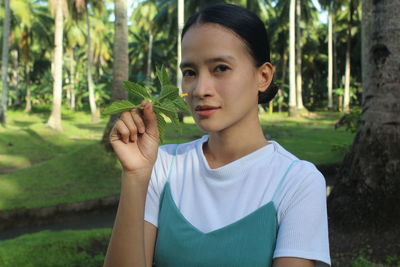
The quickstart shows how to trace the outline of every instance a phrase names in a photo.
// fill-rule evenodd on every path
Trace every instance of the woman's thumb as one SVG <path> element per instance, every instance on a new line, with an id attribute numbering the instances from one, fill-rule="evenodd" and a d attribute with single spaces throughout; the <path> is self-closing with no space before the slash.
<path id="1" fill-rule="evenodd" d="M 143 117 L 145 124 L 146 129 L 146 133 L 154 137 L 159 138 L 159 133 L 157 124 L 157 120 L 156 115 L 153 111 L 153 107 L 152 103 L 146 102 L 144 105 L 143 113 Z"/>

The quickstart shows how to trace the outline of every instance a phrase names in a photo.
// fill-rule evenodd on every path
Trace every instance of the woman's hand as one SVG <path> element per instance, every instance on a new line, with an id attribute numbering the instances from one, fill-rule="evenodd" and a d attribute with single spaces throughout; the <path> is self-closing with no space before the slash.
<path id="1" fill-rule="evenodd" d="M 124 173 L 130 173 L 139 174 L 142 172 L 151 172 L 151 171 L 156 160 L 159 140 L 159 132 L 158 130 L 156 116 L 152 109 L 152 104 L 144 101 L 140 106 L 144 109 L 133 109 L 129 111 L 122 112 L 119 119 L 115 124 L 110 135 L 110 142 L 117 156 L 123 167 Z"/>

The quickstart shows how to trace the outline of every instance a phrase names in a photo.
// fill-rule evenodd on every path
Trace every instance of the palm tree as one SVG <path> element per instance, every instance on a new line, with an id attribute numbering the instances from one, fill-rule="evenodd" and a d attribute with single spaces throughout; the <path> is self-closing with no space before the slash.
<path id="1" fill-rule="evenodd" d="M 181 62 L 181 35 L 184 24 L 184 1 L 182 0 L 178 0 L 178 10 L 177 14 L 178 20 L 177 27 L 178 25 L 177 47 L 177 78 L 176 85 L 179 89 L 181 94 L 182 90 L 181 85 L 182 78 L 182 74 L 179 67 Z"/>
<path id="2" fill-rule="evenodd" d="M 65 22 L 65 27 L 64 27 L 66 34 L 66 51 L 68 55 L 68 60 L 67 64 L 69 65 L 69 85 L 67 88 L 67 97 L 68 105 L 71 110 L 75 110 L 76 100 L 76 91 L 75 87 L 76 81 L 76 49 L 80 47 L 84 46 L 85 41 L 84 28 L 80 20 L 75 19 L 74 13 L 73 16 L 68 18 Z"/>
<path id="3" fill-rule="evenodd" d="M 95 99 L 94 90 L 94 86 L 92 74 L 92 66 L 93 56 L 91 42 L 90 18 L 89 14 L 88 5 L 88 1 L 86 1 L 85 4 L 86 11 L 87 33 L 87 45 L 88 49 L 87 62 L 88 84 L 89 94 L 89 101 L 92 117 L 92 122 L 97 123 L 99 120 L 99 114 L 97 110 Z"/>
<path id="4" fill-rule="evenodd" d="M 128 80 L 128 34 L 127 4 L 126 0 L 114 0 L 115 6 L 115 27 L 114 44 L 113 55 L 114 59 L 113 66 L 113 72 L 112 93 L 111 100 L 116 100 L 127 99 L 127 93 L 122 86 L 122 82 Z M 108 150 L 111 150 L 112 148 L 109 142 L 109 138 L 110 132 L 115 122 L 118 119 L 118 115 L 111 116 L 105 129 L 103 134 L 102 141 L 105 145 Z"/>
<path id="5" fill-rule="evenodd" d="M 316 9 L 312 1 L 308 0 L 296 0 L 296 17 L 295 21 L 296 33 L 296 69 L 296 107 L 297 111 L 305 110 L 303 103 L 303 76 L 302 71 L 303 73 L 302 66 L 302 47 L 301 28 L 302 20 L 309 26 L 313 26 L 311 25 L 316 19 Z"/>
<path id="6" fill-rule="evenodd" d="M 18 59 L 22 59 L 26 91 L 25 100 L 25 112 L 29 113 L 31 110 L 31 74 L 34 61 L 38 58 L 42 58 L 43 54 L 38 47 L 48 47 L 51 43 L 49 36 L 49 30 L 47 25 L 52 21 L 48 13 L 48 9 L 40 4 L 40 1 L 18 0 L 13 0 L 11 3 L 11 8 L 13 11 L 11 38 L 12 40 L 11 47 L 17 55 L 14 59 L 14 65 L 18 68 Z M 18 76 L 18 69 L 15 69 L 14 72 L 14 76 Z M 19 88 L 17 87 L 16 92 L 18 94 Z M 39 54 L 35 58 L 35 53 Z"/>
<path id="7" fill-rule="evenodd" d="M 301 15 L 301 0 L 296 0 L 296 17 L 295 21 L 296 29 L 296 43 L 297 41 L 296 50 L 296 69 L 297 67 L 296 76 L 296 110 L 299 111 L 304 110 L 305 108 L 303 104 L 302 93 L 302 55 L 301 34 L 301 29 L 300 25 Z"/>
<path id="8" fill-rule="evenodd" d="M 348 36 L 346 54 L 345 76 L 345 84 L 343 102 L 343 112 L 349 112 L 350 110 L 350 78 L 351 66 L 350 62 L 351 50 L 352 30 L 353 16 L 353 11 L 354 9 L 353 4 L 353 0 L 348 1 L 349 7 L 349 13 L 348 32 Z"/>
<path id="9" fill-rule="evenodd" d="M 55 29 L 54 40 L 55 46 L 54 50 L 53 73 L 54 82 L 53 83 L 53 102 L 51 114 L 47 123 L 47 126 L 55 130 L 59 131 L 63 131 L 61 120 L 62 89 L 62 78 L 63 56 L 63 19 L 67 12 L 66 4 L 65 0 L 50 0 L 48 5 L 52 7 L 51 11 L 54 13 L 55 21 Z"/>
<path id="10" fill-rule="evenodd" d="M 92 28 L 92 37 L 93 59 L 93 63 L 95 67 L 97 80 L 103 75 L 104 71 L 108 64 L 111 59 L 112 47 L 112 41 L 108 39 L 110 35 L 111 37 L 113 32 L 112 24 L 108 22 L 108 17 L 109 17 L 107 9 L 104 8 L 100 9 L 93 9 L 95 16 L 91 19 L 93 27 Z"/>
<path id="11" fill-rule="evenodd" d="M 289 23 L 290 24 L 289 31 L 290 32 L 289 37 L 289 43 L 290 41 L 289 48 L 289 79 L 290 83 L 289 104 L 289 116 L 295 116 L 297 112 L 296 106 L 296 81 L 295 76 L 296 78 L 295 71 L 295 27 L 295 14 L 296 0 L 290 0 Z"/>
<path id="12" fill-rule="evenodd" d="M 327 81 L 328 95 L 328 109 L 331 110 L 333 109 L 333 100 L 332 96 L 333 82 L 333 66 L 334 68 L 333 59 L 333 28 L 334 16 L 335 8 L 334 10 L 335 5 L 335 1 L 331 0 L 319 0 L 320 5 L 325 9 L 328 11 L 328 77 Z M 336 6 L 338 6 L 337 2 Z"/>
<path id="13" fill-rule="evenodd" d="M 328 79 L 327 83 L 328 91 L 328 109 L 331 110 L 333 109 L 332 91 L 333 87 L 333 10 L 332 6 L 333 4 L 333 0 L 330 4 L 329 2 L 328 11 Z"/>
<path id="14" fill-rule="evenodd" d="M 2 98 L 0 108 L 0 122 L 5 125 L 7 120 L 6 115 L 7 108 L 8 88 L 8 65 L 9 45 L 10 23 L 10 4 L 9 0 L 5 0 L 5 14 L 3 28 L 3 36 L 2 59 L 2 71 L 1 75 L 2 79 Z"/>
<path id="15" fill-rule="evenodd" d="M 155 2 L 151 0 L 146 0 L 148 1 L 141 2 L 138 6 L 134 11 L 132 15 L 131 19 L 133 23 L 133 27 L 136 32 L 141 30 L 146 32 L 148 36 L 147 53 L 146 75 L 147 81 L 149 84 L 151 80 L 152 68 L 152 56 L 154 40 L 157 33 L 157 24 L 153 22 L 157 13 L 157 8 Z"/>
<path id="16" fill-rule="evenodd" d="M 374 226 L 381 228 L 397 225 L 400 217 L 400 210 L 398 193 L 400 188 L 400 163 L 399 159 L 400 143 L 400 119 L 398 115 L 400 111 L 400 81 L 398 77 L 398 68 L 400 64 L 400 44 L 399 40 L 400 32 L 400 21 L 397 16 L 400 9 L 400 1 L 375 1 L 363 0 L 362 5 L 362 39 L 363 83 L 364 91 L 361 117 L 358 131 L 349 152 L 344 159 L 338 175 L 338 181 L 334 186 L 328 200 L 328 205 L 330 216 L 336 222 L 348 227 Z"/>
<path id="17" fill-rule="evenodd" d="M 73 4 L 74 17 L 78 20 L 85 16 L 86 22 L 86 30 L 87 52 L 87 77 L 89 97 L 89 103 L 92 116 L 92 122 L 97 123 L 99 120 L 99 114 L 96 105 L 93 79 L 92 72 L 93 59 L 92 44 L 91 29 L 89 4 L 89 0 L 73 0 Z M 103 7 L 103 1 L 91 1 L 91 5 L 93 9 L 97 9 L 101 10 Z"/>

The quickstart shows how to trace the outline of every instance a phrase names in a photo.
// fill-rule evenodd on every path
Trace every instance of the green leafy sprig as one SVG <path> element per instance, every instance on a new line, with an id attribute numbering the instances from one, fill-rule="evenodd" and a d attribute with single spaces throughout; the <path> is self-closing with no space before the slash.
<path id="1" fill-rule="evenodd" d="M 165 134 L 166 122 L 163 115 L 169 118 L 176 128 L 181 132 L 182 128 L 179 122 L 178 115 L 178 111 L 189 113 L 187 105 L 179 94 L 179 89 L 171 83 L 167 73 L 164 67 L 156 68 L 156 74 L 161 86 L 160 94 L 156 96 L 151 95 L 150 90 L 147 88 L 137 83 L 127 81 L 123 82 L 123 87 L 136 98 L 138 103 L 133 103 L 127 100 L 123 100 L 115 101 L 108 106 L 103 110 L 103 114 L 110 115 L 119 113 L 136 108 L 141 108 L 140 103 L 144 100 L 153 103 L 153 110 L 156 115 L 159 133 L 160 133 L 160 141 L 163 142 L 163 138 Z"/>

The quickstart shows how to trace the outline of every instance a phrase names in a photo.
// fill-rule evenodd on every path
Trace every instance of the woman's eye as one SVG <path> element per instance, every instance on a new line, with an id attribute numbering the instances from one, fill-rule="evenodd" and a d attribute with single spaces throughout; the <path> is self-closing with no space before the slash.
<path id="1" fill-rule="evenodd" d="M 182 70 L 182 75 L 185 76 L 194 76 L 195 74 L 195 72 L 191 70 L 184 70 L 183 72 Z"/>
<path id="2" fill-rule="evenodd" d="M 223 72 L 231 68 L 227 67 L 229 66 L 223 65 L 218 65 L 215 69 L 216 72 Z"/>

